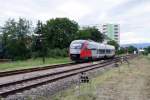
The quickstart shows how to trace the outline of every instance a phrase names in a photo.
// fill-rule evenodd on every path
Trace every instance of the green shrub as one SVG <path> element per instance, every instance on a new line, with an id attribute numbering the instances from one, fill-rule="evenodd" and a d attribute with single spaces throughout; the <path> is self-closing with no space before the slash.
<path id="1" fill-rule="evenodd" d="M 64 57 L 68 56 L 68 51 L 65 47 L 64 49 L 54 48 L 56 49 L 49 49 L 48 51 L 48 55 L 46 56 L 51 57 Z"/>

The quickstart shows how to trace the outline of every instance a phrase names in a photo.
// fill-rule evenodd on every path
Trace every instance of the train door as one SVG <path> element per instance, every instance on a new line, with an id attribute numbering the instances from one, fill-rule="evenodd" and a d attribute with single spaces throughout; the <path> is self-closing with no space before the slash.
<path id="1" fill-rule="evenodd" d="M 97 51 L 97 47 L 98 49 L 97 45 L 96 45 L 89 43 L 88 48 L 89 49 L 91 50 L 92 54 L 92 59 L 94 59 L 98 58 Z"/>

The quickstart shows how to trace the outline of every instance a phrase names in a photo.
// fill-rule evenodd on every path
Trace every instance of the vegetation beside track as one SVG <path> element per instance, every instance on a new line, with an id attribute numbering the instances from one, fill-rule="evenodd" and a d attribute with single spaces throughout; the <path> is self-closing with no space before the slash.
<path id="1" fill-rule="evenodd" d="M 61 97 L 61 100 L 111 100 L 129 100 L 132 98 L 136 98 L 133 100 L 146 100 L 150 99 L 149 97 L 150 91 L 149 92 L 150 84 L 149 78 L 150 74 L 149 72 L 150 70 L 150 60 L 149 58 L 144 56 L 141 56 L 130 61 L 130 65 L 129 68 L 127 64 L 124 64 L 122 65 L 118 68 L 114 68 L 108 71 L 107 71 L 91 80 L 91 86 L 88 84 L 82 84 L 80 87 L 80 92 L 79 94 L 79 90 L 76 85 L 71 89 L 70 89 L 63 91 L 62 91 L 54 96 L 53 96 L 52 100 L 59 100 Z"/>
<path id="2" fill-rule="evenodd" d="M 42 59 L 42 58 L 31 59 L 20 61 L 15 61 L 3 63 L 0 63 L 0 71 L 12 70 L 19 69 L 31 68 L 35 67 L 40 66 L 51 64 L 59 64 L 66 63 L 70 62 L 70 59 L 67 57 L 62 58 L 64 57 L 58 57 L 60 58 L 46 58 L 44 65 Z"/>

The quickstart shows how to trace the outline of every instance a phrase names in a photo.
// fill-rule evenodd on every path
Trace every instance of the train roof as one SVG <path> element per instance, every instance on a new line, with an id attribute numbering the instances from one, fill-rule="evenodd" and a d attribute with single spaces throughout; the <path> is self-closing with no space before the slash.
<path id="1" fill-rule="evenodd" d="M 75 40 L 70 43 L 83 43 L 87 41 L 88 40 Z"/>
<path id="2" fill-rule="evenodd" d="M 111 45 L 108 45 L 107 43 L 106 48 L 111 49 L 115 49 L 115 47 Z"/>
<path id="3" fill-rule="evenodd" d="M 91 44 L 99 46 L 100 44 L 101 47 L 105 47 L 109 49 L 115 49 L 115 47 L 111 45 L 100 43 L 90 40 L 75 40 L 70 43 L 80 43 L 89 42 Z"/>

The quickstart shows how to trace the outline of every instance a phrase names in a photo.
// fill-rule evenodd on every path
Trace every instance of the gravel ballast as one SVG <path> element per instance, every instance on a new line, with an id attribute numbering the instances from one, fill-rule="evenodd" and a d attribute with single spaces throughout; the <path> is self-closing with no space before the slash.
<path id="1" fill-rule="evenodd" d="M 48 83 L 45 85 L 40 86 L 36 88 L 33 88 L 29 90 L 23 91 L 25 92 L 14 94 L 16 95 L 11 95 L 6 98 L 3 99 L 6 100 L 36 100 L 40 99 L 41 100 L 41 99 L 48 100 L 46 99 L 51 97 L 49 96 L 55 95 L 53 94 L 60 92 L 58 91 L 64 90 L 70 88 L 72 88 L 70 87 L 79 83 L 79 75 L 74 75 L 74 76 L 63 79 L 57 81 L 52 83 Z M 106 71 L 114 67 L 114 64 L 112 64 L 98 69 L 92 70 L 87 72 L 87 75 L 91 78 L 96 77 L 96 76 L 101 74 Z"/>

